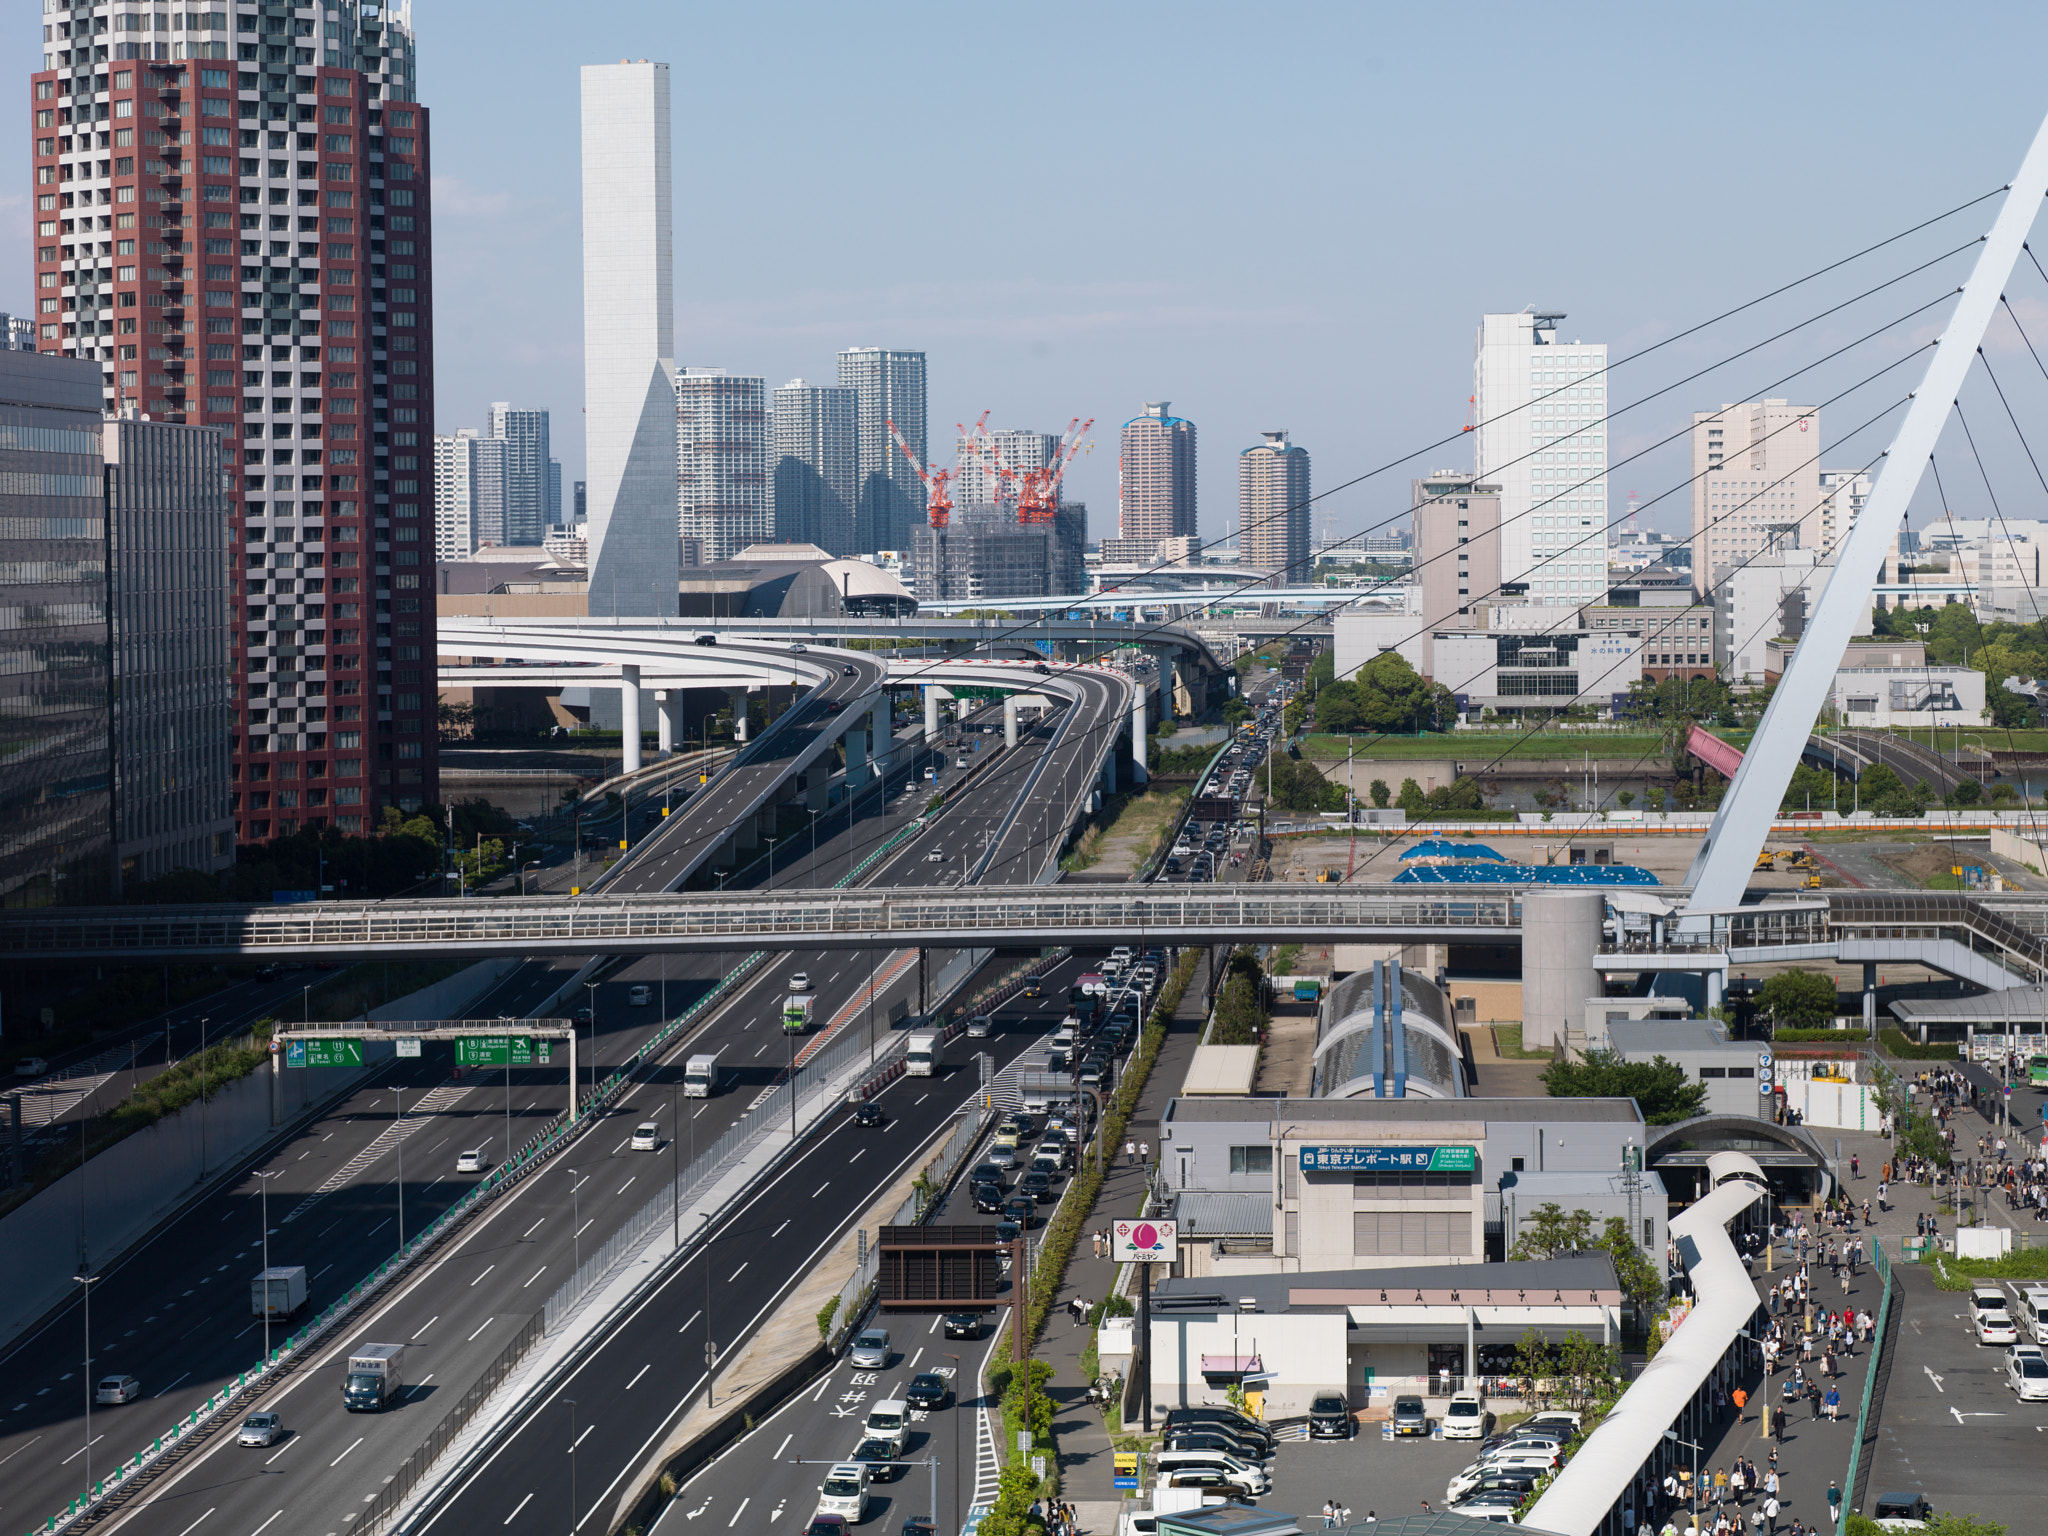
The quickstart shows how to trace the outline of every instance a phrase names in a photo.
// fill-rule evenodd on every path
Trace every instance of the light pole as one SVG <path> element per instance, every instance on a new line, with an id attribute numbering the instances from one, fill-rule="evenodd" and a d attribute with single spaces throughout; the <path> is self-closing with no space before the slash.
<path id="1" fill-rule="evenodd" d="M 571 1465 L 571 1481 L 570 1536 L 574 1536 L 580 1522 L 578 1517 L 577 1472 L 578 1435 L 576 1426 L 578 1401 L 565 1398 L 561 1400 L 569 1407 L 571 1424 L 571 1443 L 569 1450 Z"/>
<path id="2" fill-rule="evenodd" d="M 263 1172 L 258 1170 L 255 1175 L 260 1180 L 263 1261 L 264 1278 L 263 1285 L 264 1358 L 267 1366 L 271 1353 L 270 1344 L 271 1288 L 268 1240 L 270 1233 L 267 1216 L 267 1195 L 269 1180 L 282 1175 L 281 1171 Z"/>
<path id="3" fill-rule="evenodd" d="M 401 1253 L 404 1247 L 403 1226 L 403 1128 L 402 1089 L 395 1084 L 392 1089 L 396 1108 L 394 1131 L 397 1150 L 397 1208 L 398 1248 Z"/>
<path id="4" fill-rule="evenodd" d="M 590 1073 L 590 1080 L 594 1087 L 595 1079 L 594 1044 L 595 1028 L 595 992 L 599 983 L 586 982 L 587 1008 L 589 1015 L 589 1048 L 588 1053 L 592 1058 L 588 1064 Z M 572 1111 L 580 1085 L 572 1083 Z"/>
<path id="5" fill-rule="evenodd" d="M 718 1349 L 712 1334 L 709 1252 L 707 1245 L 700 1254 L 705 1280 L 705 1300 L 703 1313 L 706 1329 L 705 1357 L 706 1374 L 707 1408 L 715 1406 L 715 1367 Z M 706 1212 L 701 1214 L 701 1224 L 696 1237 L 705 1236 L 714 1213 Z"/>
<path id="6" fill-rule="evenodd" d="M 74 1275 L 74 1280 L 84 1286 L 84 1359 L 85 1439 L 84 1448 L 86 1488 L 89 1497 L 92 1487 L 91 1462 L 91 1449 L 93 1438 L 91 1430 L 91 1416 L 94 1394 L 90 1332 L 90 1288 L 101 1276 L 82 1272 Z"/>
<path id="7" fill-rule="evenodd" d="M 1700 1448 L 1698 1444 L 1683 1439 L 1673 1430 L 1667 1429 L 1664 1433 L 1664 1439 L 1687 1447 L 1693 1452 L 1693 1460 L 1691 1486 L 1688 1499 L 1696 1511 L 1699 1507 L 1699 1482 L 1698 1463 Z"/>
<path id="8" fill-rule="evenodd" d="M 570 1177 L 572 1184 L 572 1239 L 575 1268 L 574 1273 L 580 1276 L 580 1175 L 576 1168 L 570 1167 L 566 1170 Z"/>
<path id="9" fill-rule="evenodd" d="M 954 1416 L 955 1439 L 954 1453 L 955 1481 L 953 1507 L 956 1523 L 962 1506 L 961 1487 L 961 1473 L 960 1422 L 964 1412 L 962 1404 L 961 1389 L 962 1380 L 960 1355 L 948 1352 L 943 1357 L 953 1362 Z M 936 1507 L 933 1513 L 936 1520 L 937 1514 Z"/>

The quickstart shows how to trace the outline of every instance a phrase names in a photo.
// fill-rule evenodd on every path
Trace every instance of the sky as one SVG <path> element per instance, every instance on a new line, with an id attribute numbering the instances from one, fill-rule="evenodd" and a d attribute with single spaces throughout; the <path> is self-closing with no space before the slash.
<path id="1" fill-rule="evenodd" d="M 1691 338 L 1686 328 L 2004 184 L 2048 109 L 2039 74 L 2048 10 L 1998 2 L 1951 10 L 1888 4 L 1666 6 L 1353 4 L 984 7 L 914 3 L 720 6 L 621 0 L 572 7 L 521 0 L 414 0 L 421 100 L 431 109 L 438 431 L 481 425 L 492 399 L 550 408 L 566 483 L 581 476 L 579 64 L 631 57 L 672 64 L 678 364 L 830 382 L 838 349 L 871 344 L 928 353 L 932 446 L 946 463 L 957 421 L 1060 432 L 1075 416 L 1096 422 L 1067 490 L 1090 505 L 1092 536 L 1114 533 L 1117 427 L 1156 399 L 1198 425 L 1201 531 L 1213 540 L 1235 519 L 1237 453 L 1277 427 L 1308 449 L 1330 524 L 1347 536 L 1399 516 L 1413 474 L 1472 465 L 1465 425 L 1478 317 L 1532 305 L 1568 313 L 1560 334 L 1653 355 L 1617 369 L 1610 398 L 1631 402 L 1982 232 L 1996 200 Z M 1968 253 L 1630 412 L 1612 428 L 1613 500 L 1666 493 L 1686 474 L 1682 444 L 1658 446 L 1696 410 L 1762 395 L 1766 385 L 1962 281 Z M 1958 514 L 2048 515 L 2048 493 L 2010 425 L 1979 433 L 1988 479 L 1947 490 Z M 1817 402 L 1939 332 L 1936 309 L 1770 392 Z M 0 209 L 0 308 L 29 310 L 28 134 Z M 1987 345 L 2024 428 L 2048 410 L 2048 379 L 2008 327 Z M 39 65 L 39 15 L 13 4 L 0 33 L 17 81 Z M 2048 280 L 2027 268 L 2009 290 L 2036 347 L 2048 342 Z M 1830 446 L 1891 386 L 1918 374 L 1915 363 L 1822 413 Z M 1684 492 L 1652 504 L 1646 526 L 1683 527 Z M 1841 450 L 1855 464 L 1882 447 L 1883 420 Z"/>

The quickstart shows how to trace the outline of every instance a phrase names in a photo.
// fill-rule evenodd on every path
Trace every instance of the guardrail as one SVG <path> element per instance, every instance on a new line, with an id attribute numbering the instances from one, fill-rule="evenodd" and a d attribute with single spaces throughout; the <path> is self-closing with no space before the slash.
<path id="1" fill-rule="evenodd" d="M 1874 1239 L 1872 1246 L 1874 1266 L 1883 1290 L 1856 1423 L 1856 1433 L 1843 1486 L 1843 1497 L 1837 1515 L 1837 1536 L 1845 1536 L 1848 1519 L 1858 1504 L 1858 1479 L 1865 1448 L 1873 1436 L 1869 1418 L 1881 1367 L 1889 1375 L 1888 1327 L 1893 1309 L 1893 1287 L 1890 1261 L 1885 1252 L 1882 1239 Z"/>

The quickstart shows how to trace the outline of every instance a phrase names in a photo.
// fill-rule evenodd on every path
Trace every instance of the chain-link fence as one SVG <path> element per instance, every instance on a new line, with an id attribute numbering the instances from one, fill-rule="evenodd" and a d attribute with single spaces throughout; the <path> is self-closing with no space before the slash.
<path id="1" fill-rule="evenodd" d="M 363 1513 L 363 1529 L 377 1529 L 394 1516 L 419 1481 L 426 1476 L 438 1457 L 472 1420 L 498 1386 L 505 1380 L 544 1333 L 541 1314 L 536 1313 L 475 1381 L 417 1449 L 402 1463 L 393 1477 L 383 1485 Z"/>

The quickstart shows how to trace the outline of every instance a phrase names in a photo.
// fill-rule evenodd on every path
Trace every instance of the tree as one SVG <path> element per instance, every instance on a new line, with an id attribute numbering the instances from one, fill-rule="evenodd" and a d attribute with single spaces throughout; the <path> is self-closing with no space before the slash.
<path id="1" fill-rule="evenodd" d="M 1936 1515 L 1927 1522 L 1928 1536 L 2005 1536 L 2008 1528 L 2005 1524 L 1970 1514 L 1943 1512 Z"/>
<path id="2" fill-rule="evenodd" d="M 1228 966 L 1224 983 L 1218 992 L 1211 1041 L 1216 1044 L 1255 1044 L 1263 1037 L 1269 1017 L 1261 1005 L 1262 971 L 1257 959 L 1247 950 L 1234 952 Z"/>
<path id="3" fill-rule="evenodd" d="M 1413 733 L 1437 727 L 1434 690 L 1397 651 L 1386 651 L 1359 667 L 1352 683 L 1356 709 L 1354 730 Z"/>
<path id="4" fill-rule="evenodd" d="M 1550 1381 L 1554 1363 L 1551 1345 L 1543 1333 L 1533 1326 L 1526 1330 L 1516 1343 L 1514 1373 L 1527 1384 L 1526 1401 L 1533 1407 L 1539 1406 L 1543 1400 L 1539 1395 Z"/>
<path id="5" fill-rule="evenodd" d="M 1549 1259 L 1580 1252 L 1592 1246 L 1592 1215 L 1581 1208 L 1567 1214 L 1556 1202 L 1546 1202 L 1521 1218 L 1521 1230 L 1508 1256 L 1511 1260 L 1522 1261 Z"/>
<path id="6" fill-rule="evenodd" d="M 1381 809 L 1389 807 L 1391 797 L 1389 787 L 1384 779 L 1374 778 L 1369 785 L 1369 793 L 1374 806 Z"/>
<path id="7" fill-rule="evenodd" d="M 1650 1317 L 1667 1297 L 1668 1289 L 1661 1264 L 1653 1263 L 1645 1254 L 1631 1233 L 1626 1218 L 1611 1215 L 1606 1219 L 1600 1237 L 1591 1245 L 1608 1252 L 1613 1259 L 1622 1289 L 1634 1304 L 1640 1318 Z"/>
<path id="8" fill-rule="evenodd" d="M 1930 795 L 1924 784 L 1909 789 L 1889 765 L 1879 762 L 1866 767 L 1860 777 L 1856 798 L 1861 808 L 1887 818 L 1912 818 L 1923 814 Z"/>
<path id="9" fill-rule="evenodd" d="M 1571 1407 L 1582 1412 L 1597 1400 L 1611 1399 L 1615 1391 L 1615 1381 L 1620 1372 L 1620 1351 L 1618 1345 L 1598 1343 L 1588 1333 L 1573 1331 L 1561 1341 L 1556 1352 L 1556 1369 L 1559 1382 Z"/>
<path id="10" fill-rule="evenodd" d="M 1396 802 L 1397 806 L 1405 811 L 1411 816 L 1421 816 L 1427 809 L 1426 798 L 1415 778 L 1409 777 L 1403 779 Z"/>
<path id="11" fill-rule="evenodd" d="M 1563 1060 L 1553 1062 L 1542 1074 L 1546 1091 L 1552 1097 L 1629 1097 L 1635 1099 L 1648 1125 L 1672 1124 L 1699 1115 L 1703 1110 L 1707 1086 L 1689 1079 L 1684 1069 L 1658 1054 L 1648 1063 L 1625 1061 L 1617 1051 L 1596 1048 L 1579 1061 Z"/>
<path id="12" fill-rule="evenodd" d="M 1832 977 L 1800 969 L 1793 969 L 1769 978 L 1756 995 L 1759 1011 L 1770 1018 L 1774 1025 L 1781 1028 L 1821 1028 L 1836 1018 L 1838 1002 L 1835 983 Z"/>
<path id="13" fill-rule="evenodd" d="M 2030 728 L 2036 724 L 2037 711 L 2033 700 L 2002 686 L 1995 686 L 1990 691 L 1986 701 L 1995 725 L 2007 729 Z"/>
<path id="14" fill-rule="evenodd" d="M 1276 808 L 1294 811 L 1331 811 L 1344 809 L 1343 791 L 1328 781 L 1313 764 L 1281 755 L 1269 760 L 1272 791 L 1270 803 Z"/>

